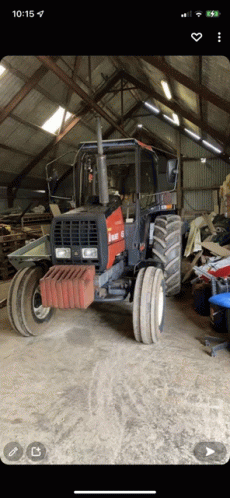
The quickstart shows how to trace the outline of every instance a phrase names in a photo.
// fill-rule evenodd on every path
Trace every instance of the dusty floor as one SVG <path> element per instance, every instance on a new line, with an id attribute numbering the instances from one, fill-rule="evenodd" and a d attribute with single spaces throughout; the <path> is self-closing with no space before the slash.
<path id="1" fill-rule="evenodd" d="M 230 354 L 228 350 L 222 351 L 214 358 L 209 355 L 209 348 L 203 345 L 203 337 L 211 332 L 208 317 L 201 317 L 193 309 L 189 284 L 180 297 L 168 298 L 164 331 L 160 343 L 150 346 L 137 343 L 134 339 L 132 329 L 132 305 L 128 302 L 105 305 L 94 304 L 87 310 L 58 311 L 52 330 L 39 337 L 21 337 L 10 326 L 6 308 L 0 309 L 0 356 L 1 368 L 0 453 L 3 462 L 8 463 L 2 451 L 9 442 L 19 442 L 23 449 L 23 454 L 17 464 L 33 464 L 26 454 L 27 446 L 34 442 L 43 443 L 46 453 L 40 464 L 172 464 L 197 465 L 201 464 L 194 454 L 194 447 L 201 442 L 219 442 L 224 444 L 227 452 L 226 457 L 221 463 L 226 463 L 230 454 L 230 398 L 229 391 L 230 369 Z M 0 299 L 6 297 L 9 283 L 0 283 Z"/>

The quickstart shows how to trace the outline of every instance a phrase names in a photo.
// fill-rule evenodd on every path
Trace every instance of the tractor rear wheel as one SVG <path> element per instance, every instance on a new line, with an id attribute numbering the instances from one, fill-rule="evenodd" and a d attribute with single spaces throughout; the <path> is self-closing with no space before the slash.
<path id="1" fill-rule="evenodd" d="M 139 342 L 143 342 L 145 344 L 149 344 L 156 343 L 160 339 L 163 329 L 165 302 L 164 277 L 161 269 L 149 266 L 151 267 L 141 269 L 138 274 L 134 291 L 133 310 L 133 326 L 135 339 Z"/>
<path id="2" fill-rule="evenodd" d="M 50 323 L 54 316 L 55 310 L 52 308 L 46 308 L 42 306 L 41 296 L 40 292 L 39 281 L 44 275 L 44 270 L 40 267 L 31 267 L 18 271 L 17 273 L 12 281 L 10 288 L 7 302 L 8 304 L 8 314 L 11 324 L 16 331 L 25 336 L 38 335 L 46 331 Z"/>
<path id="3" fill-rule="evenodd" d="M 181 218 L 177 215 L 161 215 L 155 218 L 154 233 L 153 237 L 154 241 L 153 248 L 153 259 L 158 266 L 164 271 L 166 294 L 168 296 L 172 296 L 180 293 L 181 287 L 181 253 L 182 247 Z"/>

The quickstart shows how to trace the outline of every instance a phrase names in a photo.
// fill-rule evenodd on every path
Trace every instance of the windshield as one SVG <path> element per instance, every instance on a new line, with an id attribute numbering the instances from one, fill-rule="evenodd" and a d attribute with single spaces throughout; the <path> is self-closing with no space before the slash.
<path id="1" fill-rule="evenodd" d="M 135 151 L 129 151 L 114 152 L 105 148 L 108 184 L 108 191 L 109 195 L 119 195 L 122 201 L 126 202 L 135 203 L 137 188 L 136 184 L 135 165 Z M 99 191 L 97 167 L 97 153 L 89 151 L 84 151 L 80 160 L 78 177 L 79 195 L 79 205 L 83 205 L 89 201 L 92 196 L 99 197 Z M 154 194 L 157 190 L 157 162 L 152 153 L 141 149 L 140 188 L 141 207 L 146 207 L 153 203 Z"/>

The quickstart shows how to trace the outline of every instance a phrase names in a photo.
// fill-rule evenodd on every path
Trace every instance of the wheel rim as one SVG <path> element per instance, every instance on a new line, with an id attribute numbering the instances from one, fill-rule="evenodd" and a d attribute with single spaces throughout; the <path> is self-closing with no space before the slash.
<path id="1" fill-rule="evenodd" d="M 163 290 L 162 285 L 161 285 L 159 293 L 158 308 L 158 326 L 160 326 L 162 321 L 164 306 L 164 294 Z"/>
<path id="2" fill-rule="evenodd" d="M 42 300 L 40 290 L 40 286 L 37 286 L 34 292 L 32 300 L 32 307 L 34 314 L 38 320 L 44 320 L 47 316 L 49 313 L 51 308 L 49 307 L 43 307 L 42 302 Z"/>

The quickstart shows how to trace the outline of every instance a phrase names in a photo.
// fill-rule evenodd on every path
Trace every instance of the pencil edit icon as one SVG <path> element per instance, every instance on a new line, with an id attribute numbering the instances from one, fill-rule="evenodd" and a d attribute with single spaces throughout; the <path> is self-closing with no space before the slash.
<path id="1" fill-rule="evenodd" d="M 22 457 L 23 453 L 23 449 L 19 443 L 17 442 L 9 442 L 4 448 L 3 453 L 7 460 L 12 461 L 17 461 Z"/>
<path id="2" fill-rule="evenodd" d="M 9 453 L 9 455 L 11 458 L 14 454 L 15 456 L 15 454 L 18 450 L 18 447 L 14 447 Z"/>

